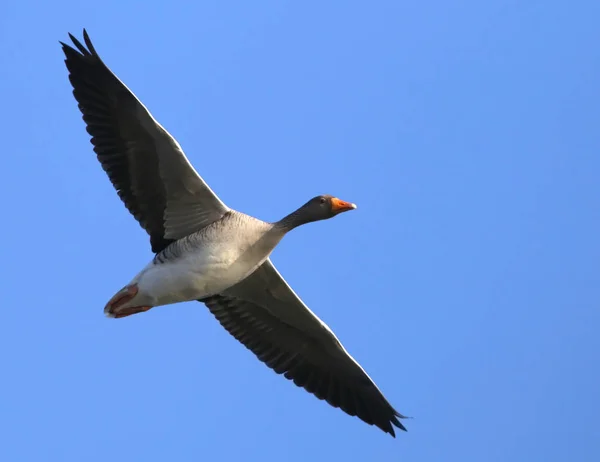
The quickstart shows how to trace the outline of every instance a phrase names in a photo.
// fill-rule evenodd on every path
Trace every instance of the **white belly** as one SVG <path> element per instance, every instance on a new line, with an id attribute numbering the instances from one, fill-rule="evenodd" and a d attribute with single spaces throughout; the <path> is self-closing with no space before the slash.
<path id="1" fill-rule="evenodd" d="M 231 249 L 227 243 L 215 243 L 213 246 L 197 249 L 174 260 L 161 263 L 150 262 L 131 282 L 138 284 L 139 294 L 136 298 L 136 303 L 157 306 L 198 299 L 223 292 L 249 275 L 268 258 L 271 249 L 260 252 L 237 249 Z"/>

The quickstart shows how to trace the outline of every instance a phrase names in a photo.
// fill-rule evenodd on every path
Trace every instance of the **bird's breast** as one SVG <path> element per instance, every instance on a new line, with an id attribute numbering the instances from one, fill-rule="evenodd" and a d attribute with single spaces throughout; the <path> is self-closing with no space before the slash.
<path id="1" fill-rule="evenodd" d="M 151 297 L 154 306 L 169 304 L 178 302 L 194 300 L 220 293 L 239 282 L 249 275 L 269 257 L 274 245 L 258 238 L 254 240 L 249 239 L 233 246 L 231 240 L 221 239 L 205 242 L 201 245 L 195 245 L 172 259 L 155 260 L 142 271 L 136 279 L 141 291 Z"/>

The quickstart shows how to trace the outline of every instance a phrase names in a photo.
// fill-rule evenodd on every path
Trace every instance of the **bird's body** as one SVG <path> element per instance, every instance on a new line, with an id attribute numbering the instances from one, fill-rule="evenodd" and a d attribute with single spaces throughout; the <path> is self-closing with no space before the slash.
<path id="1" fill-rule="evenodd" d="M 202 299 L 220 293 L 233 286 L 248 276 L 265 261 L 283 236 L 282 232 L 275 226 L 239 212 L 231 211 L 220 219 L 196 232 L 172 243 L 156 255 L 153 259 L 127 286 L 136 284 L 138 288 L 137 296 L 126 304 L 120 305 L 120 309 L 129 308 L 132 304 L 158 306 Z M 247 230 L 243 234 L 238 232 L 239 228 Z"/>
<path id="2" fill-rule="evenodd" d="M 307 223 L 323 220 L 353 209 L 355 205 L 328 195 L 317 196 L 279 221 L 270 223 L 233 210 L 223 203 L 191 165 L 177 141 L 158 123 L 144 106 L 102 61 L 84 30 L 85 46 L 70 34 L 74 47 L 62 44 L 74 94 L 99 161 L 126 207 L 149 235 L 154 259 L 105 305 L 105 313 L 111 317 L 120 318 L 149 310 L 154 307 L 194 300 L 203 302 L 226 330 L 272 369 L 319 398 L 394 436 L 394 427 L 406 430 L 399 420 L 403 417 L 390 404 L 364 370 L 348 353 L 334 334 L 301 300 L 274 267 L 268 256 L 288 231 Z"/>

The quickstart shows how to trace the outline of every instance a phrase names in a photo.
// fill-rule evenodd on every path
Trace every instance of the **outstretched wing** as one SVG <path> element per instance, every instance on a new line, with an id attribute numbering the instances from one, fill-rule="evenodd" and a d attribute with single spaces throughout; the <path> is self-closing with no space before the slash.
<path id="1" fill-rule="evenodd" d="M 317 397 L 353 416 L 357 416 L 368 424 L 375 425 L 385 432 L 395 436 L 394 426 L 406 430 L 399 420 L 404 417 L 393 408 L 372 380 L 362 368 L 348 353 L 330 329 L 305 305 L 284 280 L 268 259 L 261 267 L 248 277 L 222 294 L 210 297 L 202 300 L 226 330 L 255 354 L 260 360 L 277 373 L 281 374 Z"/>
<path id="2" fill-rule="evenodd" d="M 74 94 L 99 161 L 127 208 L 150 236 L 153 251 L 158 252 L 172 241 L 188 235 L 221 218 L 229 209 L 213 192 L 191 165 L 178 143 L 154 118 L 136 97 L 101 60 L 94 48 L 85 29 L 83 33 L 85 46 L 69 33 L 75 48 L 61 42 Z"/>

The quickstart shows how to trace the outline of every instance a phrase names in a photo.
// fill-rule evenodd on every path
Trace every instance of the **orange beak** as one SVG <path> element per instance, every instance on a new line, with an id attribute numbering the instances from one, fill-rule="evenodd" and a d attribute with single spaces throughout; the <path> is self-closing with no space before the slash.
<path id="1" fill-rule="evenodd" d="M 338 213 L 356 209 L 357 207 L 355 204 L 344 201 L 337 198 L 332 198 L 331 200 L 332 208 L 333 212 Z"/>

